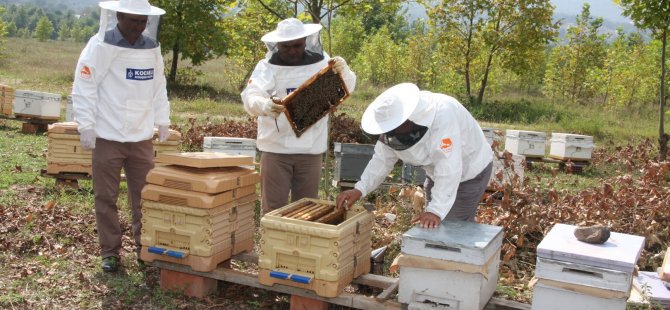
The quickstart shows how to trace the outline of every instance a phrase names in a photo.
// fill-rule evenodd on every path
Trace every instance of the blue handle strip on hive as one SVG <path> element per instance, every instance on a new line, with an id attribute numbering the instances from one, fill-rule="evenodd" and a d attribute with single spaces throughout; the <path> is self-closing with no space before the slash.
<path id="1" fill-rule="evenodd" d="M 187 256 L 187 253 L 185 253 L 177 251 L 170 250 L 158 247 L 149 247 L 147 252 L 160 255 L 164 255 L 172 257 L 181 259 Z"/>
<path id="2" fill-rule="evenodd" d="M 311 282 L 311 277 L 302 276 L 298 275 L 290 274 L 282 272 L 276 271 L 271 271 L 269 276 L 276 278 L 284 280 L 291 280 L 295 282 L 301 283 L 308 284 Z"/>

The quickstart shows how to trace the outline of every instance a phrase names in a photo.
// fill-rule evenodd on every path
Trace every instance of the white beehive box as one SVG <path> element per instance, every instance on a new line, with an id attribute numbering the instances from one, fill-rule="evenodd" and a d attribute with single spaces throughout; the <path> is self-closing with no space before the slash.
<path id="1" fill-rule="evenodd" d="M 490 146 L 494 141 L 501 139 L 500 138 L 496 133 L 498 129 L 492 128 L 482 128 L 482 130 Z"/>
<path id="2" fill-rule="evenodd" d="M 45 119 L 59 119 L 61 110 L 61 96 L 57 94 L 24 90 L 16 90 L 15 95 L 15 99 L 13 109 L 15 114 L 21 116 L 23 115 L 28 116 Z"/>
<path id="3" fill-rule="evenodd" d="M 74 121 L 73 107 L 73 103 L 72 96 L 68 94 L 67 99 L 66 109 L 65 116 L 65 120 L 66 122 L 70 122 Z"/>
<path id="4" fill-rule="evenodd" d="M 593 137 L 584 135 L 561 133 L 552 133 L 550 152 L 550 157 L 560 159 L 585 160 L 590 160 L 594 148 Z"/>
<path id="5" fill-rule="evenodd" d="M 525 160 L 525 156 L 521 155 L 516 155 L 512 154 L 511 161 L 509 162 L 509 166 L 506 166 L 504 158 L 497 158 L 497 157 L 493 159 L 492 171 L 491 176 L 489 180 L 488 187 L 492 187 L 499 186 L 506 184 L 511 184 L 513 179 L 518 175 L 518 180 L 519 184 L 523 182 L 525 175 L 525 168 L 522 162 Z"/>
<path id="6" fill-rule="evenodd" d="M 233 155 L 240 155 L 251 156 L 255 161 L 256 157 L 256 144 L 255 139 L 231 137 L 203 137 L 203 151 L 208 152 L 225 153 Z M 254 166 L 244 166 L 248 168 L 254 168 Z"/>
<path id="7" fill-rule="evenodd" d="M 427 304 L 432 304 L 445 309 L 483 309 L 495 291 L 498 274 L 503 233 L 501 227 L 461 221 L 447 221 L 435 229 L 423 229 L 415 226 L 403 235 L 401 251 L 408 263 L 400 263 L 400 275 L 398 301 L 408 304 L 409 309 L 421 309 Z"/>
<path id="8" fill-rule="evenodd" d="M 565 289 L 539 283 L 534 286 L 532 306 L 531 307 L 532 310 L 557 310 L 568 309 L 572 310 L 619 309 L 626 309 L 627 298 L 610 298 L 600 297 L 589 294 L 580 293 Z"/>
<path id="9" fill-rule="evenodd" d="M 607 242 L 603 244 L 591 244 L 579 241 L 574 235 L 575 226 L 562 224 L 556 224 L 537 247 L 537 254 L 536 277 L 538 281 L 534 291 L 532 309 L 625 309 L 627 299 L 630 293 L 632 274 L 644 244 L 644 237 L 612 232 Z M 562 300 L 571 300 L 571 303 L 559 302 Z"/>
<path id="10" fill-rule="evenodd" d="M 511 130 L 506 131 L 505 149 L 511 153 L 517 155 L 524 155 L 527 157 L 544 157 L 545 153 L 545 147 L 546 133 L 533 131 Z"/>

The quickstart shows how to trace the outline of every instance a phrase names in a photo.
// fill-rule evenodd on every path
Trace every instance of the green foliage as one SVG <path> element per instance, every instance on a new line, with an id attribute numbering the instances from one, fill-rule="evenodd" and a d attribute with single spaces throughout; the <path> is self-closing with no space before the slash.
<path id="1" fill-rule="evenodd" d="M 398 60 L 399 56 L 404 54 L 406 47 L 393 41 L 390 32 L 386 27 L 382 27 L 377 33 L 367 39 L 362 46 L 356 62 L 353 66 L 356 72 L 364 79 L 376 85 L 385 86 L 390 86 L 405 80 L 404 72 L 406 63 Z"/>
<path id="2" fill-rule="evenodd" d="M 486 101 L 480 104 L 471 104 L 466 106 L 470 112 L 477 120 L 482 121 L 500 123 L 512 123 L 529 124 L 541 122 L 558 122 L 564 119 L 570 120 L 570 117 L 555 106 L 545 101 L 530 101 L 523 98 L 518 100 L 500 100 Z"/>
<path id="3" fill-rule="evenodd" d="M 592 73 L 602 69 L 606 54 L 605 41 L 607 36 L 597 33 L 603 22 L 603 18 L 593 18 L 590 14 L 590 8 L 589 4 L 584 4 L 581 14 L 577 16 L 577 24 L 569 28 L 566 37 L 567 43 L 552 50 L 545 79 L 544 93 L 553 98 L 568 98 L 574 102 L 586 102 L 596 96 L 597 81 L 590 80 L 589 77 L 596 76 Z"/>
<path id="4" fill-rule="evenodd" d="M 172 0 L 158 0 L 153 3 L 167 12 L 162 17 L 161 35 L 160 40 L 163 53 L 172 52 L 173 63 L 170 69 L 169 79 L 174 82 L 176 77 L 177 61 L 181 59 L 188 59 L 194 65 L 199 65 L 205 61 L 222 55 L 226 49 L 229 39 L 226 34 L 226 30 L 222 28 L 220 22 L 226 15 L 230 13 L 232 0 L 201 0 L 197 1 L 183 0 L 176 1 Z"/>
<path id="5" fill-rule="evenodd" d="M 49 39 L 53 33 L 54 29 L 52 22 L 50 21 L 48 17 L 44 16 L 43 16 L 39 21 L 36 27 L 34 35 L 39 41 L 43 42 Z"/>
<path id="6" fill-rule="evenodd" d="M 475 97 L 473 90 L 477 87 L 476 101 L 482 102 L 486 89 L 492 68 L 505 65 L 518 73 L 527 71 L 538 63 L 530 55 L 537 55 L 555 35 L 557 27 L 551 20 L 553 9 L 549 0 L 498 1 L 480 0 L 444 0 L 436 4 L 432 1 L 422 1 L 431 19 L 431 29 L 443 44 L 448 45 L 445 51 L 450 61 L 450 69 L 461 75 L 465 85 L 465 97 Z"/>
<path id="7" fill-rule="evenodd" d="M 331 55 L 333 56 L 338 55 L 344 58 L 347 62 L 352 63 L 360 50 L 367 33 L 362 25 L 362 16 L 356 16 L 346 17 L 338 16 L 332 20 L 332 25 L 330 26 L 332 41 L 328 40 L 328 36 L 324 36 L 324 49 L 332 51 Z"/>
<path id="8" fill-rule="evenodd" d="M 67 40 L 69 37 L 70 39 L 70 32 L 71 34 L 70 27 L 65 23 L 61 23 L 58 30 L 58 39 L 62 41 Z"/>

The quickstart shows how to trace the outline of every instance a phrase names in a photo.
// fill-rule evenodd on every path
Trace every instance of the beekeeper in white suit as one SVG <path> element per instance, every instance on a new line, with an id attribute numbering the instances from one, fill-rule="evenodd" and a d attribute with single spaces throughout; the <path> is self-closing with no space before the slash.
<path id="1" fill-rule="evenodd" d="M 275 103 L 272 98 L 283 98 L 327 65 L 330 58 L 322 49 L 319 33 L 322 28 L 320 24 L 304 24 L 296 18 L 288 18 L 278 23 L 277 28 L 261 38 L 268 50 L 266 57 L 257 64 L 248 82 L 247 86 L 241 95 L 245 110 L 251 115 L 258 117 L 257 147 L 261 152 L 261 194 L 263 212 L 268 212 L 287 204 L 290 191 L 292 202 L 305 197 L 317 199 L 320 178 L 322 155 L 327 149 L 328 125 L 328 117 L 324 117 L 298 137 L 294 133 L 287 118 L 283 113 L 285 107 Z M 349 91 L 354 92 L 356 77 L 342 57 L 334 57 L 333 70 L 341 75 Z"/>
<path id="2" fill-rule="evenodd" d="M 153 168 L 153 147 L 151 141 L 155 127 L 158 127 L 159 141 L 166 141 L 169 135 L 169 109 L 163 63 L 157 36 L 160 17 L 165 11 L 149 4 L 147 0 L 100 1 L 101 15 L 99 32 L 91 38 L 81 54 L 76 68 L 72 93 L 74 114 L 80 134 L 80 141 L 83 149 L 93 149 L 92 160 L 93 183 L 97 229 L 101 247 L 102 269 L 108 272 L 116 272 L 119 266 L 122 232 L 119 222 L 117 206 L 121 167 L 125 171 L 130 206 L 132 211 L 132 230 L 139 262 L 141 218 L 140 207 L 141 191 L 145 184 L 148 171 Z"/>
<path id="3" fill-rule="evenodd" d="M 398 159 L 415 166 L 422 166 L 425 170 L 427 177 L 425 185 L 427 200 L 425 211 L 411 220 L 424 228 L 435 228 L 445 219 L 474 221 L 478 203 L 485 190 L 491 174 L 493 153 L 479 125 L 469 112 L 454 98 L 446 95 L 419 90 L 415 84 L 403 83 L 390 88 L 377 97 L 368 107 L 362 116 L 362 127 L 367 133 L 380 136 L 375 146 L 375 153 L 362 174 L 360 181 L 356 183 L 353 189 L 342 192 L 336 199 L 337 206 L 347 208 L 359 199 L 376 189 L 391 171 Z"/>

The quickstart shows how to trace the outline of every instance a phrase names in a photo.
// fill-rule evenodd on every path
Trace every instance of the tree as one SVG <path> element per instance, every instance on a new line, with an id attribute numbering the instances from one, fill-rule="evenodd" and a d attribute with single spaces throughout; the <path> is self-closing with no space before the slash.
<path id="1" fill-rule="evenodd" d="M 48 17 L 44 16 L 42 17 L 41 17 L 36 26 L 34 35 L 39 41 L 43 42 L 49 39 L 53 33 L 54 29 L 52 22 L 50 21 Z"/>
<path id="2" fill-rule="evenodd" d="M 65 22 L 61 22 L 58 32 L 58 39 L 62 41 L 64 41 L 71 37 L 70 27 Z"/>
<path id="3" fill-rule="evenodd" d="M 536 50 L 542 50 L 555 36 L 558 25 L 551 20 L 553 9 L 549 0 L 443 0 L 435 5 L 435 1 L 423 1 L 431 21 L 432 28 L 442 43 L 450 46 L 448 56 L 453 59 L 452 66 L 464 78 L 466 95 L 474 102 L 482 102 L 493 66 L 518 66 L 524 63 L 526 55 Z M 479 88 L 475 99 L 472 90 L 474 82 L 479 82 Z"/>
<path id="4" fill-rule="evenodd" d="M 0 56 L 1 58 L 3 49 L 4 45 L 4 41 L 5 42 L 4 38 L 7 34 L 8 33 L 6 29 L 7 28 L 3 20 L 0 17 Z M 1 15 L 4 11 L 5 10 L 4 7 L 0 6 L 0 13 Z"/>
<path id="5" fill-rule="evenodd" d="M 665 133 L 664 128 L 665 103 L 667 99 L 666 94 L 666 55 L 667 37 L 670 30 L 670 0 L 614 0 L 623 7 L 625 15 L 630 17 L 638 28 L 650 30 L 654 36 L 662 42 L 661 49 L 660 63 L 661 71 L 659 81 L 659 159 L 663 161 L 667 158 L 668 144 L 669 135 Z"/>
<path id="6" fill-rule="evenodd" d="M 222 21 L 235 7 L 237 1 L 227 0 L 158 0 L 153 3 L 167 11 L 162 18 L 161 36 L 160 40 L 163 53 L 172 52 L 172 61 L 167 79 L 174 84 L 176 80 L 178 63 L 179 59 L 188 59 L 194 65 L 199 65 L 203 62 L 223 54 L 229 42 L 226 30 L 221 25 Z"/>
<path id="7" fill-rule="evenodd" d="M 595 92 L 592 86 L 593 82 L 589 80 L 591 72 L 602 68 L 606 54 L 606 35 L 598 33 L 603 22 L 603 18 L 593 18 L 590 13 L 590 8 L 589 4 L 584 4 L 581 14 L 577 16 L 576 25 L 569 27 L 566 36 L 567 43 L 552 50 L 550 57 L 550 62 L 545 79 L 545 93 L 554 97 L 567 97 L 574 101 L 585 102 L 595 96 Z"/>

